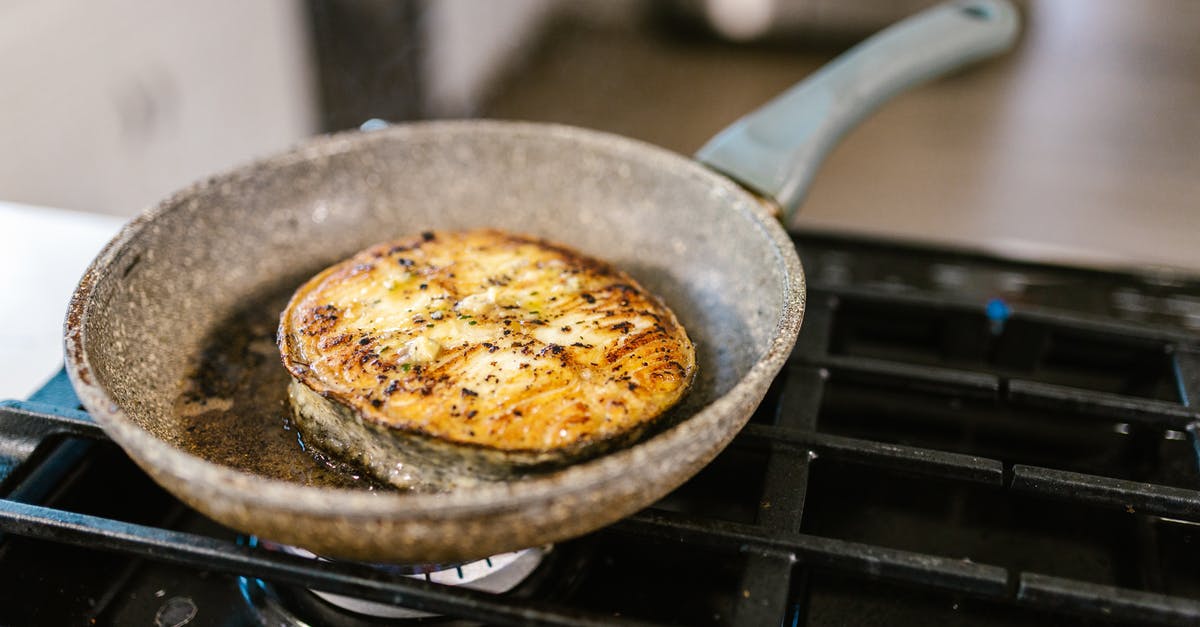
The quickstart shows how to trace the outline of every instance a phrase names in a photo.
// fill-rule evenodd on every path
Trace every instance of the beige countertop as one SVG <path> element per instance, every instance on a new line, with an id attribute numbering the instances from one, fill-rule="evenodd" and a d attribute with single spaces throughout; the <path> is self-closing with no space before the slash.
<path id="1" fill-rule="evenodd" d="M 1200 36 L 1200 3 L 1190 0 L 1045 0 L 1026 3 L 1024 36 L 1012 54 L 929 84 L 897 98 L 847 136 L 820 171 L 795 227 L 802 229 L 846 231 L 998 251 L 1010 256 L 1105 266 L 1166 266 L 1200 273 Z M 659 36 L 646 29 L 575 23 L 560 24 L 528 64 L 501 89 L 483 113 L 493 117 L 546 120 L 612 131 L 690 154 L 715 132 L 829 60 L 837 50 L 809 46 L 742 46 Z"/>

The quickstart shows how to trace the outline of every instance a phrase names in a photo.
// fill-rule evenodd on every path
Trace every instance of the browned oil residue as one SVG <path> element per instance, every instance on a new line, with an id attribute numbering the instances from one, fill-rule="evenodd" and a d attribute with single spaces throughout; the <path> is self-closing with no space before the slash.
<path id="1" fill-rule="evenodd" d="M 232 314 L 208 335 L 174 406 L 181 427 L 182 444 L 189 452 L 213 462 L 263 476 L 313 486 L 383 490 L 380 485 L 343 465 L 328 461 L 305 448 L 292 424 L 287 388 L 290 377 L 281 362 L 275 340 L 279 313 L 285 307 L 291 290 L 246 305 Z"/>

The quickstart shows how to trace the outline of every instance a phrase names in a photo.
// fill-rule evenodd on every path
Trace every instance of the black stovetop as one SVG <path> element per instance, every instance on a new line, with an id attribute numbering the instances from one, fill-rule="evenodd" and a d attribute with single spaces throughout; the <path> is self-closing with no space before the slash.
<path id="1" fill-rule="evenodd" d="M 1125 275 L 1010 262 L 988 257 L 825 236 L 802 236 L 796 240 L 809 273 L 809 302 L 797 348 L 752 422 L 714 463 L 662 502 L 610 527 L 555 547 L 531 578 L 506 595 L 493 596 L 390 575 L 359 565 L 322 563 L 260 549 L 181 504 L 150 481 L 90 422 L 61 374 L 28 400 L 3 403 L 0 415 L 0 625 L 241 625 L 263 620 L 243 599 L 264 584 L 309 624 L 375 624 L 331 607 L 295 584 L 405 604 L 487 624 L 909 624 L 1194 624 L 1200 621 L 1200 481 L 1196 397 L 1200 392 L 1200 283 L 1176 277 Z"/>

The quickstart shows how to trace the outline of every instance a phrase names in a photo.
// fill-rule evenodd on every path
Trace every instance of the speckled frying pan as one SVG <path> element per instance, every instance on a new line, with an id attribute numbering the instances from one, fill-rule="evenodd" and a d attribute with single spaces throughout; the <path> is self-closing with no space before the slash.
<path id="1" fill-rule="evenodd" d="M 158 482 L 194 508 L 238 530 L 336 557 L 413 562 L 469 558 L 571 538 L 605 525 L 652 503 L 688 479 L 725 447 L 748 419 L 792 348 L 804 310 L 804 281 L 799 260 L 778 218 L 796 208 L 819 161 L 842 134 L 884 99 L 912 84 L 1009 47 L 1016 33 L 1016 14 L 1002 1 L 974 0 L 933 8 L 870 39 L 708 143 L 695 161 L 630 139 L 564 126 L 490 121 L 428 122 L 319 138 L 293 151 L 213 177 L 169 197 L 124 228 L 90 266 L 73 297 L 64 332 L 68 372 L 83 404 L 118 444 Z M 438 494 L 413 494 L 315 486 L 270 475 L 300 462 L 254 443 L 224 457 L 204 441 L 260 438 L 264 418 L 255 407 L 281 404 L 282 392 L 269 386 L 234 397 L 190 400 L 225 417 L 226 433 L 196 437 L 178 403 L 189 373 L 206 348 L 256 343 L 224 334 L 230 317 L 268 295 L 288 292 L 322 268 L 373 243 L 427 229 L 459 229 L 483 226 L 527 232 L 569 245 L 627 270 L 672 307 L 697 343 L 701 375 L 681 408 L 688 417 L 630 448 L 529 479 Z M 262 358 L 258 368 L 281 369 L 277 359 Z M 263 311 L 273 324 L 279 310 Z"/>

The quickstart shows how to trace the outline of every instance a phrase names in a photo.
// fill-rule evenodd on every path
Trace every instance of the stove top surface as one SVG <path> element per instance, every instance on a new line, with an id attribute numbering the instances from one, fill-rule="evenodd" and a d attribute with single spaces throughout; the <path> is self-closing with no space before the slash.
<path id="1" fill-rule="evenodd" d="M 91 424 L 61 374 L 28 400 L 5 402 L 0 414 L 0 623 L 130 625 L 377 624 L 383 621 L 341 609 L 308 589 L 395 603 L 453 618 L 405 620 L 502 624 L 919 624 L 1195 624 L 1200 618 L 1200 485 L 1195 398 L 1200 392 L 1200 283 L 1188 279 L 1099 273 L 889 244 L 811 235 L 796 237 L 811 289 L 806 317 L 794 354 L 749 426 L 713 464 L 658 504 L 611 527 L 547 549 L 530 575 L 500 596 L 355 564 L 328 563 L 266 549 L 202 517 L 158 488 Z"/>

